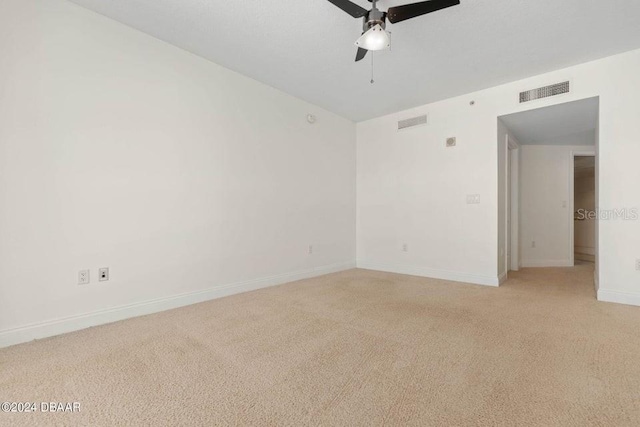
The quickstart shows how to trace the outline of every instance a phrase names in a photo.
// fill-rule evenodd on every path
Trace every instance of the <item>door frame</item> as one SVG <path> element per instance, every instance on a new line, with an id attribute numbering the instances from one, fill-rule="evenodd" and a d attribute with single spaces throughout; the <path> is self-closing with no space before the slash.
<path id="1" fill-rule="evenodd" d="M 520 143 L 507 133 L 506 138 L 506 160 L 507 164 L 506 168 L 505 204 L 505 263 L 507 276 L 509 271 L 518 271 L 520 266 L 519 233 L 519 173 Z"/>
<path id="2" fill-rule="evenodd" d="M 520 227 L 519 220 L 520 194 L 519 178 L 520 174 L 520 144 L 512 138 L 509 138 L 509 144 L 510 178 L 510 192 L 509 196 L 511 209 L 510 214 L 510 242 L 511 262 L 510 269 L 514 271 L 518 271 L 520 267 L 520 246 L 519 231 Z"/>

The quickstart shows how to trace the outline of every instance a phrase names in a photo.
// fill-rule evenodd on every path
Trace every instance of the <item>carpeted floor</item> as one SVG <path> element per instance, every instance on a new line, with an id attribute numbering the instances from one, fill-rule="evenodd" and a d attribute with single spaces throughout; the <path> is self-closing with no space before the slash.
<path id="1" fill-rule="evenodd" d="M 43 424 L 104 426 L 227 425 L 375 425 L 626 426 L 640 426 L 640 308 L 596 302 L 592 282 L 593 268 L 587 265 L 571 268 L 527 269 L 511 274 L 510 281 L 499 289 L 363 270 L 353 270 L 225 298 L 0 350 L 0 399 L 4 401 L 42 401 L 81 402 L 80 414 L 0 414 L 0 425 L 32 425 Z"/>

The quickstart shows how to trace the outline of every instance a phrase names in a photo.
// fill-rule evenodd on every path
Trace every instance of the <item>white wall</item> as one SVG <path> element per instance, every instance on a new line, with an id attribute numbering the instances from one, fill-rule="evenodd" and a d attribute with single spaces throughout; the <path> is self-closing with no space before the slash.
<path id="1" fill-rule="evenodd" d="M 0 297 L 0 344 L 118 318 L 134 312 L 116 308 L 135 306 L 138 313 L 349 266 L 353 258 L 355 175 L 354 125 L 348 121 L 62 0 L 5 0 L 0 3 Z M 639 207 L 639 144 L 640 50 L 363 122 L 357 125 L 357 258 L 360 266 L 487 284 L 498 284 L 499 232 L 505 219 L 498 216 L 497 116 L 595 96 L 600 97 L 598 198 L 602 209 Z M 600 266 L 598 271 L 599 299 L 640 304 L 640 274 L 633 268 L 639 255 L 640 221 L 610 220 L 599 223 Z M 571 78 L 574 90 L 569 95 L 518 105 L 517 92 Z M 427 112 L 430 125 L 397 133 L 395 121 Z M 88 267 L 93 273 L 92 285 L 77 287 L 77 271 Z M 96 284 L 96 270 L 103 266 L 111 267 L 111 282 Z M 303 120 L 308 111 L 318 115 L 318 123 L 312 127 Z M 481 204 L 466 205 L 467 194 L 481 194 Z M 457 136 L 457 148 L 445 148 L 445 137 Z M 309 243 L 314 245 L 314 255 L 307 254 Z"/>
<path id="2" fill-rule="evenodd" d="M 72 4 L 59 0 L 3 0 L 0 4 L 0 246 L 0 345 L 238 291 L 352 266 L 355 259 L 355 125 L 349 121 Z M 92 284 L 77 286 L 78 270 L 91 268 Z M 97 268 L 111 267 L 111 281 L 97 284 Z M 113 308 L 150 301 L 155 303 L 121 311 Z M 318 116 L 315 126 L 306 122 L 307 112 Z M 73 317 L 98 312 L 97 317 Z M 313 255 L 308 254 L 308 245 L 314 245 Z"/>
<path id="3" fill-rule="evenodd" d="M 358 266 L 494 284 L 498 282 L 498 229 L 505 226 L 499 212 L 498 193 L 497 118 L 507 114 L 596 96 L 600 96 L 599 145 L 599 202 L 602 209 L 640 206 L 640 197 L 635 184 L 640 181 L 640 171 L 635 161 L 640 155 L 640 108 L 636 100 L 640 97 L 640 50 L 611 57 L 363 122 L 357 125 L 358 133 Z M 599 225 L 600 264 L 599 273 L 599 299 L 640 304 L 640 273 L 635 270 L 635 259 L 640 257 L 640 221 L 601 221 Z M 567 80 L 573 81 L 571 94 L 536 101 L 522 105 L 518 103 L 518 92 Z M 430 125 L 403 132 L 396 132 L 396 121 L 420 113 L 429 113 Z M 480 205 L 466 205 L 466 194 L 481 194 Z M 447 136 L 458 136 L 458 146 L 453 149 L 444 148 Z M 407 240 L 409 252 L 402 252 L 399 245 Z"/>
<path id="4" fill-rule="evenodd" d="M 571 240 L 571 230 L 574 225 L 571 205 L 573 164 L 572 151 L 596 150 L 594 146 L 523 145 L 521 149 L 521 169 L 520 194 L 521 198 L 520 225 L 521 266 L 528 267 L 572 266 L 573 246 Z"/>
<path id="5" fill-rule="evenodd" d="M 486 115 L 483 105 L 469 106 L 471 98 L 458 98 L 358 124 L 358 263 L 360 267 L 445 278 L 471 282 L 497 285 L 497 177 L 496 116 Z M 397 121 L 424 113 L 429 113 L 429 125 L 397 132 Z M 466 195 L 481 194 L 481 204 L 466 204 Z M 446 137 L 457 137 L 457 147 L 446 148 Z M 489 144 L 478 140 L 478 133 L 493 136 Z M 404 242 L 408 247 L 408 252 L 403 251 Z"/>

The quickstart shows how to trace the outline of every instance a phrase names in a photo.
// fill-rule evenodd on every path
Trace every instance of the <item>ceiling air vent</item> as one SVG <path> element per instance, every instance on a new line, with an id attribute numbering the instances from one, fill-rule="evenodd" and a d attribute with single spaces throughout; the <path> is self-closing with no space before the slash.
<path id="1" fill-rule="evenodd" d="M 570 92 L 570 81 L 559 83 L 552 85 L 531 90 L 519 93 L 520 103 L 523 103 L 535 100 L 554 96 L 564 94 Z"/>
<path id="2" fill-rule="evenodd" d="M 399 121 L 398 122 L 398 130 L 401 130 L 409 128 L 424 125 L 428 124 L 427 123 L 427 115 L 421 115 L 423 116 L 419 116 Z"/>

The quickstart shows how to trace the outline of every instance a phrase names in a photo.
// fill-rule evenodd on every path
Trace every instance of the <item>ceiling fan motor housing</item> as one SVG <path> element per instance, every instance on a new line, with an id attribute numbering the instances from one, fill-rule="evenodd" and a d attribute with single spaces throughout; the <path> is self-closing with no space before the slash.
<path id="1" fill-rule="evenodd" d="M 380 25 L 384 30 L 386 27 L 386 17 L 387 13 L 381 11 L 374 7 L 373 9 L 368 12 L 368 14 L 363 17 L 363 32 L 365 32 L 372 28 L 376 25 Z"/>

